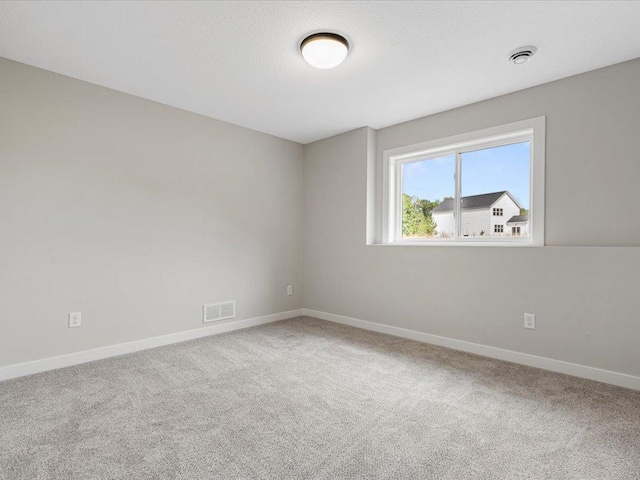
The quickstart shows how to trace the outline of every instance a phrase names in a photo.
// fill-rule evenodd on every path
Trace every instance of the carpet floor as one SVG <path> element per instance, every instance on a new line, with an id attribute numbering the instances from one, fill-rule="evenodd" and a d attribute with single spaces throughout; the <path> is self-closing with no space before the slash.
<path id="1" fill-rule="evenodd" d="M 53 371 L 0 383 L 0 477 L 4 480 L 31 479 L 191 479 L 617 479 L 640 479 L 640 392 L 615 387 L 309 318 L 299 318 Z"/>

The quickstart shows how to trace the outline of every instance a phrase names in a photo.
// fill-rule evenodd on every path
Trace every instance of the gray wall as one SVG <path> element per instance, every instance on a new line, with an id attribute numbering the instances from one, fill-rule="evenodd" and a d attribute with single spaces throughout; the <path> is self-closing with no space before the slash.
<path id="1" fill-rule="evenodd" d="M 640 247 L 638 184 L 640 177 L 640 89 L 640 59 L 380 130 L 371 143 L 369 129 L 361 129 L 305 146 L 305 308 L 322 311 L 640 376 Z M 546 183 L 546 247 L 417 247 L 366 245 L 367 191 L 367 160 L 375 148 L 375 162 L 379 168 L 384 150 L 543 115 L 547 116 Z M 536 313 L 537 330 L 523 329 L 523 312 Z M 382 185 L 376 176 L 378 193 Z"/>
<path id="2" fill-rule="evenodd" d="M 235 298 L 239 319 L 302 308 L 302 215 L 303 149 L 301 145 L 6 60 L 0 59 L 0 366 L 201 327 L 201 304 Z M 83 326 L 79 329 L 67 329 L 67 312 L 83 311 Z M 294 284 L 294 296 L 286 296 L 286 284 Z"/>
<path id="3" fill-rule="evenodd" d="M 640 376 L 640 294 L 640 223 L 636 219 L 640 155 L 637 143 L 640 121 L 640 61 L 634 61 L 373 132 L 365 128 L 308 145 L 304 147 L 290 142 L 12 62 L 0 58 L 0 366 L 201 327 L 201 303 L 237 299 L 239 319 L 301 308 L 309 308 Z M 383 150 L 541 115 L 547 116 L 547 248 L 422 247 L 365 246 L 365 238 L 373 238 L 372 213 L 367 206 L 367 163 L 380 163 Z M 67 312 L 83 311 L 83 328 L 67 330 Z M 522 312 L 537 313 L 537 331 L 522 329 Z M 285 284 L 294 284 L 294 297 L 285 296 Z"/>

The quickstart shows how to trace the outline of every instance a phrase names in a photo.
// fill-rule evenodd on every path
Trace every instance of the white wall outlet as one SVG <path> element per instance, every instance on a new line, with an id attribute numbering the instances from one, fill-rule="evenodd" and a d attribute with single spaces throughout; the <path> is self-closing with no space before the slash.
<path id="1" fill-rule="evenodd" d="M 68 318 L 68 327 L 71 328 L 76 328 L 81 327 L 81 312 L 70 312 Z"/>
<path id="2" fill-rule="evenodd" d="M 531 329 L 535 329 L 535 314 L 529 313 L 525 313 L 524 316 L 524 328 Z"/>
<path id="3" fill-rule="evenodd" d="M 288 285 L 286 289 L 286 292 L 288 296 L 291 296 L 293 294 L 293 290 L 292 285 Z"/>

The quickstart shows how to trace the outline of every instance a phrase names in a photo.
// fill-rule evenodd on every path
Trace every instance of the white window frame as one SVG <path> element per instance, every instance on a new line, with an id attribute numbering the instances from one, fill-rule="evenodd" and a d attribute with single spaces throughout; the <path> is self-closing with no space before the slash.
<path id="1" fill-rule="evenodd" d="M 544 246 L 545 201 L 545 116 L 530 119 L 413 145 L 383 151 L 383 184 L 382 243 L 392 245 L 503 246 Z M 456 158 L 455 181 L 455 204 L 456 232 L 460 232 L 461 162 L 461 154 L 476 150 L 523 142 L 530 141 L 530 170 L 529 237 L 493 237 L 489 238 L 471 237 L 457 237 L 449 239 L 402 238 L 402 164 L 421 161 L 453 154 Z"/>

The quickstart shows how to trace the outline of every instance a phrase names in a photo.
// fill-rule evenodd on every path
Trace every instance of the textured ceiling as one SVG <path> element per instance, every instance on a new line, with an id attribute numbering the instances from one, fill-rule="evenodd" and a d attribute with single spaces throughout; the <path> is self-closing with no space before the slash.
<path id="1" fill-rule="evenodd" d="M 304 143 L 367 125 L 378 128 L 602 67 L 640 56 L 640 2 L 526 2 L 522 1 L 504 2 L 261 2 L 0 2 L 0 56 L 194 112 Z M 331 30 L 346 36 L 353 48 L 345 63 L 332 70 L 317 70 L 304 62 L 297 47 L 306 33 Z M 539 53 L 527 64 L 517 67 L 507 62 L 508 53 L 517 46 L 536 45 Z"/>

